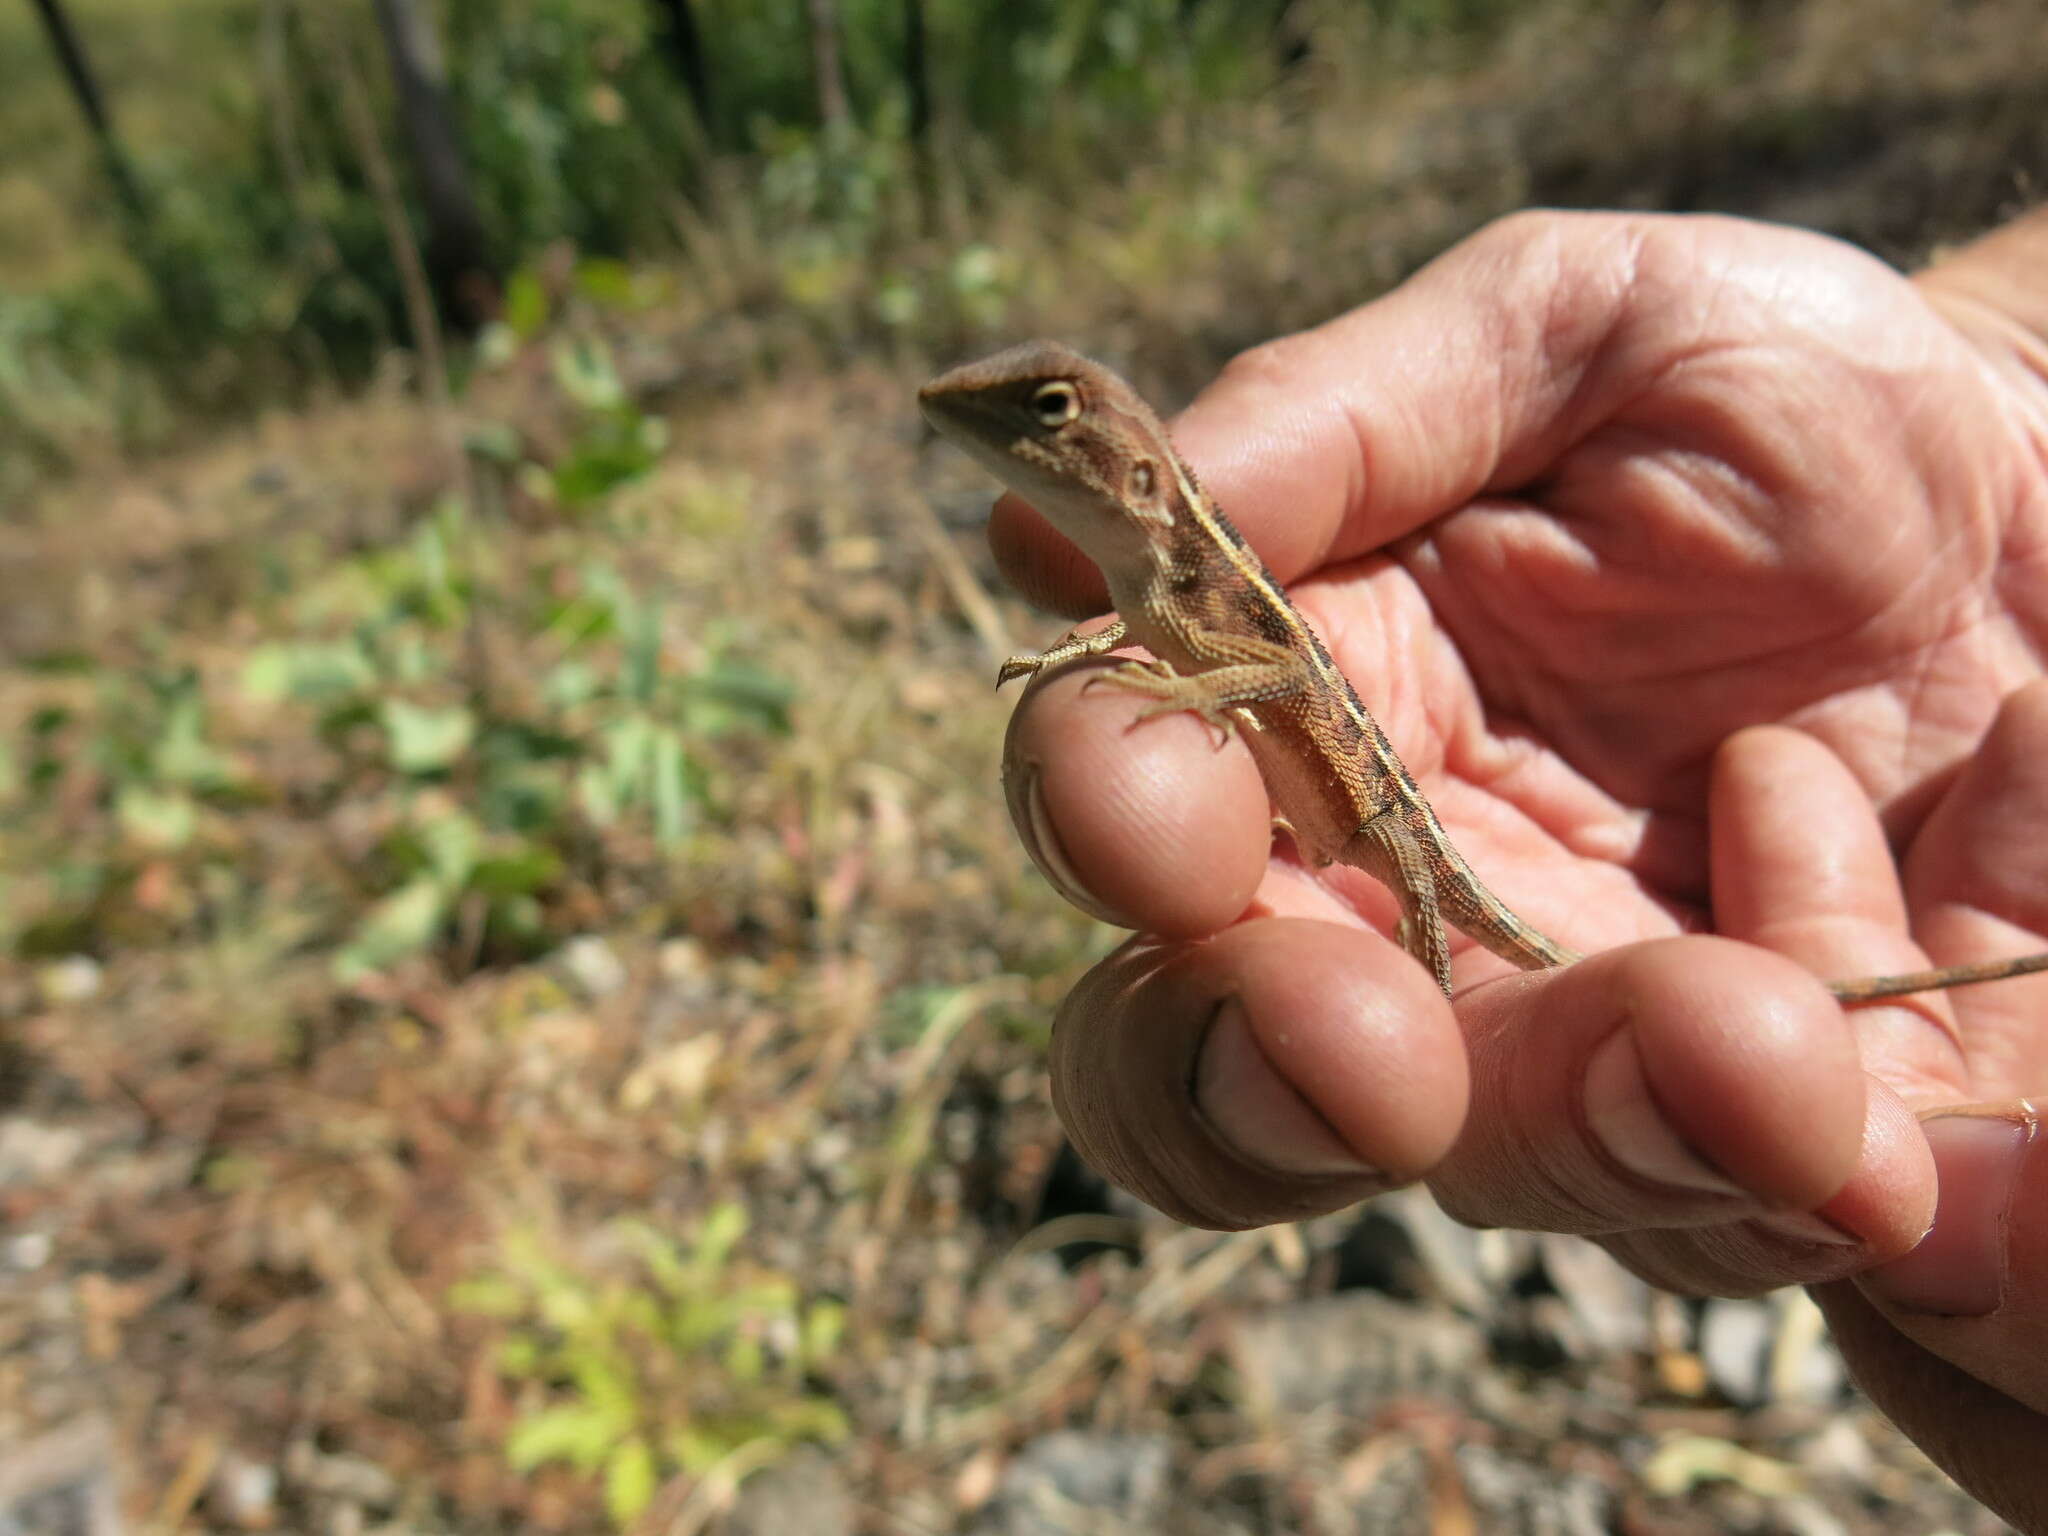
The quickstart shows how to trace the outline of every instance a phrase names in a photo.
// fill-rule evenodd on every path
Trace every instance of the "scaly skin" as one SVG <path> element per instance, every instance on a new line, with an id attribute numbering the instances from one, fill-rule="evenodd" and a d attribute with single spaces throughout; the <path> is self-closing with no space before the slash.
<path id="1" fill-rule="evenodd" d="M 1010 658 L 998 680 L 1054 672 L 1129 644 L 1143 644 L 1157 660 L 1125 662 L 1102 679 L 1153 701 L 1140 718 L 1184 709 L 1226 735 L 1241 728 L 1274 804 L 1311 862 L 1351 864 L 1387 884 L 1402 908 L 1401 943 L 1451 993 L 1447 922 L 1525 971 L 1570 964 L 1581 956 L 1532 927 L 1490 891 L 1466 863 L 1380 727 L 1265 565 L 1199 485 L 1149 405 L 1116 373 L 1057 343 L 1035 341 L 946 372 L 920 390 L 919 403 L 930 423 L 1031 503 L 1099 565 L 1120 618 L 1088 636 L 1068 635 L 1042 654 Z M 1827 983 L 1835 998 L 1852 1005 L 2048 970 L 2048 952 L 1994 962 Z"/>

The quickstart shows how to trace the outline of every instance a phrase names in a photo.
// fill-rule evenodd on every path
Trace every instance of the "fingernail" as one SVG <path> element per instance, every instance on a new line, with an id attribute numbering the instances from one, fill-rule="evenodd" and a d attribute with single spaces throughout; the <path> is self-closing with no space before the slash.
<path id="1" fill-rule="evenodd" d="M 2003 1301 L 2008 1211 L 2020 1171 L 2038 1123 L 2029 1104 L 1941 1111 L 1921 1122 L 1934 1156 L 1940 1184 L 1933 1227 L 1911 1253 L 1863 1276 L 1860 1282 L 1876 1299 L 1905 1310 L 1956 1317 L 1977 1317 L 1996 1311 Z"/>
<path id="2" fill-rule="evenodd" d="M 1752 1219 L 1752 1225 L 1801 1244 L 1831 1248 L 1862 1247 L 1863 1239 L 1814 1212 L 1798 1210 L 1772 1212 Z"/>
<path id="3" fill-rule="evenodd" d="M 1652 1097 L 1630 1034 L 1620 1029 L 1595 1050 L 1588 1062 L 1584 1090 L 1584 1103 L 1589 1131 L 1613 1160 L 1632 1173 L 1653 1184 L 1697 1192 L 1740 1196 L 1746 1192 L 1690 1149 L 1669 1126 Z"/>
<path id="4" fill-rule="evenodd" d="M 1197 1109 L 1220 1142 L 1243 1161 L 1280 1174 L 1359 1177 L 1376 1171 L 1353 1153 L 1301 1094 L 1274 1069 L 1252 1032 L 1241 1002 L 1233 997 L 1221 1003 L 1202 1043 L 1193 1074 L 1193 1095 Z"/>
<path id="5" fill-rule="evenodd" d="M 1041 764 L 1032 759 L 1006 753 L 1002 776 L 1014 826 L 1029 856 L 1058 893 L 1081 911 L 1102 921 L 1115 923 L 1119 920 L 1101 904 L 1087 888 L 1075 870 L 1043 801 Z"/>

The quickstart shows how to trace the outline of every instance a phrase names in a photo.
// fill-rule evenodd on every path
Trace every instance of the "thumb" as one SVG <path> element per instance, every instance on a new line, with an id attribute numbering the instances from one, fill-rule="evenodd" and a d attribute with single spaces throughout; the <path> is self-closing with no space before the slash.
<path id="1" fill-rule="evenodd" d="M 2033 1105 L 2020 1100 L 1928 1112 L 1923 1121 L 1941 1177 L 1935 1226 L 1913 1253 L 1856 1279 L 1818 1288 L 1815 1293 L 1859 1385 L 1926 1453 L 1975 1496 L 2023 1530 L 2048 1530 L 2048 1485 L 2040 1474 L 2040 1448 L 2048 1437 L 2048 1154 Z"/>
<path id="2" fill-rule="evenodd" d="M 1643 247 L 1653 243 L 1672 255 L 1659 265 L 1676 287 L 1679 268 L 1693 265 L 1696 221 L 1546 212 L 1512 215 L 1466 239 L 1383 297 L 1312 329 L 1240 353 L 1173 424 L 1175 442 L 1219 503 L 1282 579 L 1369 551 L 1486 492 L 1522 485 L 1542 474 L 1565 447 L 1646 378 L 1654 365 L 1646 355 L 1633 366 L 1608 348 L 1643 282 Z M 1105 598 L 1090 565 L 1018 497 L 1000 500 L 991 519 L 990 542 L 1008 580 L 1027 597 L 1070 613 L 1100 612 Z"/>

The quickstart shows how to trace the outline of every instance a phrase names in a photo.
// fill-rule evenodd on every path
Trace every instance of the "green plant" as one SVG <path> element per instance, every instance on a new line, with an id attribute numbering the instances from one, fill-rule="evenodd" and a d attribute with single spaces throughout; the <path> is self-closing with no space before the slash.
<path id="1" fill-rule="evenodd" d="M 258 646 L 242 669 L 242 689 L 255 699 L 315 709 L 343 788 L 397 795 L 401 809 L 367 873 L 378 894 L 335 957 L 338 974 L 352 981 L 430 946 L 456 926 L 492 952 L 530 953 L 546 935 L 544 900 L 590 838 L 641 824 L 663 854 L 680 850 L 715 792 L 700 746 L 736 730 L 787 731 L 790 685 L 717 650 L 693 671 L 678 666 L 663 604 L 601 560 L 506 580 L 496 571 L 460 503 L 450 501 L 405 544 L 354 561 L 298 599 L 294 609 L 313 635 Z M 535 665 L 529 685 L 514 688 L 475 674 L 470 649 L 475 625 L 510 627 Z"/>
<path id="2" fill-rule="evenodd" d="M 794 1278 L 745 1264 L 735 1253 L 748 1221 L 742 1206 L 728 1203 L 709 1211 L 687 1249 L 640 1221 L 620 1221 L 608 1229 L 623 1263 L 597 1275 L 550 1256 L 538 1236 L 526 1231 L 507 1239 L 496 1266 L 457 1285 L 450 1297 L 456 1309 L 503 1323 L 495 1364 L 507 1379 L 524 1387 L 527 1404 L 505 1438 L 502 1452 L 515 1472 L 557 1462 L 602 1480 L 607 1513 L 623 1528 L 647 1505 L 662 1478 L 676 1471 L 699 1476 L 740 1455 L 756 1466 L 805 1441 L 837 1442 L 849 1431 L 845 1415 L 817 1379 L 837 1353 L 845 1315 L 837 1302 L 804 1299 Z"/>

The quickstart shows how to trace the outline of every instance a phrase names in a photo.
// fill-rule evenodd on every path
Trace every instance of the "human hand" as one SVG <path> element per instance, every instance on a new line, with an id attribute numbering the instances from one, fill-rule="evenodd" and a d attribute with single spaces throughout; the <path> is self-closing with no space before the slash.
<path id="1" fill-rule="evenodd" d="M 1832 241 L 1733 221 L 1532 215 L 1493 226 L 1379 303 L 1240 359 L 1179 422 L 1181 446 L 1321 630 L 1481 875 L 1539 927 L 1598 954 L 1576 967 L 1462 989 L 1455 1013 L 1410 960 L 1381 938 L 1391 903 L 1363 877 L 1268 860 L 1267 801 L 1247 756 L 1180 718 L 1130 730 L 1132 702 L 1065 676 L 1025 696 L 1005 761 L 1014 814 L 1039 860 L 1085 906 L 1147 932 L 1094 970 L 1065 1003 L 1054 1042 L 1054 1092 L 1079 1147 L 1115 1178 L 1185 1220 L 1233 1227 L 1315 1213 L 1421 1176 L 1465 1220 L 1587 1233 L 1663 1285 L 1735 1293 L 1866 1272 L 1818 1291 L 1871 1394 L 1980 1495 L 2023 1523 L 2040 1516 L 2032 1451 L 2044 1427 L 2048 1244 L 2030 1108 L 1918 1118 L 1966 1100 L 2012 1100 L 2041 1085 L 2043 978 L 1845 1014 L 1814 980 L 2026 952 L 2048 928 L 2048 785 L 2027 782 L 2048 743 L 2048 685 L 2030 688 L 2048 605 L 2040 542 L 2048 512 L 2048 300 L 1956 263 L 1911 283 Z M 1020 588 L 1074 614 L 1102 606 L 1092 568 L 1011 498 L 991 532 Z M 1506 968 L 1468 949 L 1457 973 L 1469 985 Z M 1723 938 L 1644 939 L 1701 925 L 1710 907 Z"/>
<path id="2" fill-rule="evenodd" d="M 1537 215 L 1505 221 L 1451 253 L 1387 300 L 1242 359 L 1180 421 L 1181 444 L 1326 636 L 1477 869 L 1512 905 L 1557 937 L 1591 950 L 1699 924 L 1712 892 L 1723 932 L 1738 932 L 1742 885 L 1778 871 L 1785 839 L 1731 825 L 1728 860 L 1703 835 L 1715 747 L 1743 724 L 1784 719 L 1833 747 L 1906 844 L 2004 696 L 2031 674 L 2044 597 L 2032 548 L 2043 514 L 2041 382 L 1891 271 L 1833 241 L 1734 221 Z M 1188 1219 L 1238 1226 L 1326 1208 L 1428 1171 L 1451 1209 L 1470 1219 L 1600 1233 L 1667 1233 L 1630 1261 L 1668 1283 L 1728 1291 L 1846 1271 L 1908 1247 L 1924 1223 L 1932 1179 L 1897 1171 L 1906 1106 L 1954 1097 L 1960 1074 L 1944 1001 L 1864 1012 L 1853 1031 L 1806 971 L 1704 938 L 1628 950 L 1461 997 L 1462 1023 L 1369 929 L 1390 914 L 1384 892 L 1347 869 L 1314 877 L 1267 857 L 1266 799 L 1247 758 L 1179 718 L 1128 731 L 1131 704 L 1063 678 L 1028 696 L 1012 734 L 1013 803 L 1042 860 L 1095 907 L 1157 936 L 1106 962 L 1069 1000 L 1055 1047 L 1055 1078 L 1076 1140 L 1134 1189 Z M 1882 896 L 1848 882 L 1833 920 L 1753 933 L 1824 974 L 1898 970 L 1922 963 Z M 1003 504 L 992 532 L 1018 585 L 1075 612 L 1100 604 L 1090 568 L 1016 502 Z M 1916 888 L 1915 923 L 1943 962 L 2034 947 L 2007 934 L 1931 932 Z M 1466 983 L 1506 968 L 1474 951 L 1457 962 Z M 1760 1250 L 1707 1260 L 1702 1233 Z M 1892 1099 L 1866 1110 L 1865 1068 Z M 2037 997 L 2018 981 L 1975 996 Z M 1882 1174 L 1886 1199 L 1851 1198 Z"/>

